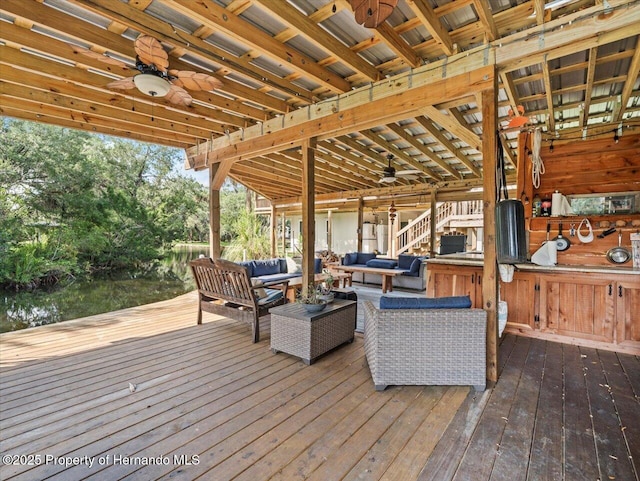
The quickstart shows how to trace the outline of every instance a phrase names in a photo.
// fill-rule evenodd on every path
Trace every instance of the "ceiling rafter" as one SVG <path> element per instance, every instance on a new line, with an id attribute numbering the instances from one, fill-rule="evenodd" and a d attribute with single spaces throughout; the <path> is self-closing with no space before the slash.
<path id="1" fill-rule="evenodd" d="M 116 75 L 121 78 L 134 75 L 130 68 L 124 68 L 105 63 L 87 56 L 76 53 L 71 45 L 52 38 L 47 41 L 46 47 L 48 55 L 53 55 L 62 60 L 76 63 L 77 67 L 87 66 L 83 70 L 88 71 L 90 67 L 93 71 L 100 71 L 112 77 L 102 77 L 104 86 Z M 269 116 L 267 112 L 218 95 L 207 92 L 194 92 L 192 96 L 203 104 L 219 109 L 236 112 L 252 119 L 265 120 Z M 21 47 L 27 48 L 33 51 L 40 51 L 43 47 L 40 35 L 30 30 L 25 30 L 12 25 L 3 26 L 0 37 Z M 231 116 L 217 110 L 213 120 L 240 126 L 246 125 L 246 121 L 237 115 Z M 183 70 L 190 68 L 187 64 L 177 62 L 171 66 Z M 126 95 L 145 98 L 136 91 L 129 91 Z M 133 53 L 133 44 L 131 42 L 128 46 L 130 53 Z M 123 52 L 116 52 L 123 57 L 128 56 Z M 55 69 L 52 65 L 50 70 Z"/>
<path id="2" fill-rule="evenodd" d="M 406 163 L 410 166 L 437 181 L 442 180 L 442 176 L 435 172 L 430 168 L 426 166 L 422 163 L 415 160 L 394 144 L 394 140 L 387 140 L 377 133 L 370 130 L 362 131 L 359 133 L 378 145 L 388 152 L 394 154 L 399 159 Z"/>
<path id="3" fill-rule="evenodd" d="M 254 3 L 261 5 L 271 13 L 285 23 L 289 25 L 289 29 L 293 31 L 296 36 L 300 35 L 318 47 L 331 53 L 331 62 L 341 62 L 349 66 L 354 70 L 358 72 L 368 80 L 375 81 L 380 78 L 380 74 L 376 68 L 361 57 L 352 51 L 335 37 L 329 34 L 315 23 L 306 17 L 302 16 L 298 11 L 285 2 L 278 0 L 254 0 Z M 324 64 L 328 64 L 325 60 L 320 62 Z"/>
<path id="4" fill-rule="evenodd" d="M 621 108 L 615 118 L 616 121 L 621 121 L 626 110 L 627 112 L 629 100 L 633 93 L 633 88 L 635 83 L 635 79 L 637 79 L 640 73 L 640 34 L 636 38 L 636 46 L 634 54 L 629 67 L 627 77 L 621 93 L 621 102 L 620 100 Z"/>
<path id="5" fill-rule="evenodd" d="M 228 175 L 271 199 L 293 197 L 301 186 L 299 139 L 316 137 L 317 192 L 325 197 L 339 194 L 340 190 L 386 196 L 395 191 L 414 198 L 432 187 L 482 181 L 483 116 L 477 93 L 483 89 L 482 72 L 500 76 L 497 111 L 510 174 L 515 171 L 518 129 L 506 129 L 508 113 L 522 103 L 531 122 L 523 128 L 540 127 L 546 137 L 562 136 L 579 127 L 586 132 L 610 136 L 612 128 L 632 128 L 640 122 L 640 93 L 637 88 L 639 55 L 637 26 L 640 21 L 640 3 L 628 0 L 575 0 L 557 9 L 546 8 L 542 1 L 501 3 L 496 0 L 444 0 L 425 15 L 416 15 L 408 0 L 399 0 L 398 10 L 376 30 L 357 25 L 347 0 L 312 2 L 305 0 L 228 0 L 224 2 L 177 0 L 140 0 L 124 2 L 109 0 L 3 0 L 0 4 L 4 25 L 0 32 L 0 99 L 4 115 L 187 148 L 189 165 L 201 170 L 216 164 L 211 188 L 219 188 Z M 196 71 L 212 75 L 224 84 L 214 93 L 195 92 L 193 105 L 187 108 L 131 90 L 115 92 L 105 88 L 111 78 L 131 77 L 138 72 L 121 70 L 100 60 L 100 54 L 134 65 L 133 40 L 138 32 L 157 37 L 169 55 L 170 68 Z M 390 186 L 379 185 L 388 152 L 394 152 L 394 168 L 414 168 L 410 161 L 430 169 L 444 180 L 436 182 L 425 176 L 415 180 L 402 179 Z M 555 132 L 543 123 L 556 110 Z M 99 55 L 82 55 L 82 46 Z M 451 56 L 444 53 L 443 45 L 450 45 Z"/>
<path id="6" fill-rule="evenodd" d="M 312 58 L 287 47 L 262 31 L 242 20 L 238 16 L 212 2 L 206 5 L 188 0 L 161 0 L 162 2 L 170 5 L 180 12 L 197 19 L 205 25 L 210 25 L 232 37 L 241 40 L 260 53 L 285 63 L 298 74 L 308 76 L 330 91 L 336 93 L 348 91 L 351 87 L 344 79 L 322 67 Z"/>
<path id="7" fill-rule="evenodd" d="M 220 66 L 221 70 L 220 74 L 225 77 L 232 73 L 249 78 L 253 81 L 263 83 L 268 82 L 271 89 L 278 90 L 288 95 L 287 103 L 309 103 L 315 100 L 310 96 L 308 91 L 287 80 L 268 71 L 257 67 L 252 62 L 252 58 L 238 57 L 198 37 L 183 31 L 178 32 L 169 21 L 160 20 L 144 12 L 139 11 L 125 3 L 108 0 L 92 0 L 87 4 L 82 3 L 94 12 L 127 25 L 133 30 L 150 35 L 161 41 L 174 45 L 188 45 L 191 53 L 195 56 L 204 58 Z M 101 33 L 97 31 L 98 39 L 92 43 L 100 44 L 99 40 Z M 21 3 L 21 0 L 6 0 L 8 1 Z M 247 96 L 252 90 L 247 89 Z M 4 0 L 0 8 L 4 7 Z M 223 78 L 223 82 L 229 82 Z M 245 99 L 256 101 L 249 98 Z"/>
<path id="8" fill-rule="evenodd" d="M 427 3 L 420 0 L 407 0 L 407 3 L 414 13 L 422 22 L 444 53 L 449 56 L 453 54 L 456 50 L 456 49 L 449 33 L 444 27 L 441 21 L 430 6 Z"/>
<path id="9" fill-rule="evenodd" d="M 597 56 L 597 47 L 594 47 L 589 50 L 589 54 L 588 65 L 586 75 L 586 80 L 584 92 L 585 92 L 581 115 L 582 118 L 580 124 L 586 128 L 589 115 L 588 115 L 590 108 L 595 76 Z"/>

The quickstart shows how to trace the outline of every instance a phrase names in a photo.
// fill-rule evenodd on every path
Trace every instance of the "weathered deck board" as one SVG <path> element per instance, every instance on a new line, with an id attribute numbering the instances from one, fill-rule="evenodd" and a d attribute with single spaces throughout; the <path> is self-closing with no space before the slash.
<path id="1" fill-rule="evenodd" d="M 375 392 L 363 352 L 362 337 L 328 354 L 309 367 L 293 356 L 270 353 L 268 316 L 261 321 L 263 342 L 252 344 L 249 327 L 243 324 L 205 313 L 203 326 L 195 326 L 196 297 L 188 295 L 169 301 L 0 336 L 0 453 L 93 457 L 95 465 L 0 466 L 0 479 L 110 479 L 151 480 L 155 479 L 278 480 L 395 480 L 399 481 L 502 480 L 543 480 L 622 479 L 637 480 L 640 443 L 640 361 L 639 357 L 511 336 L 502 339 L 499 355 L 500 380 L 493 389 L 480 394 L 466 387 L 392 387 L 383 392 Z M 147 458 L 165 456 L 169 464 L 145 466 L 114 462 L 114 456 Z M 198 454 L 198 465 L 185 463 Z"/>

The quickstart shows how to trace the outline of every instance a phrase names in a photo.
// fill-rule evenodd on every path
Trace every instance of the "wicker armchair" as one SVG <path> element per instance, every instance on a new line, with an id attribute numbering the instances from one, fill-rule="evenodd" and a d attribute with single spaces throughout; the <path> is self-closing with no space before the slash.
<path id="1" fill-rule="evenodd" d="M 253 285 L 248 274 L 247 268 L 238 264 L 222 259 L 201 258 L 190 262 L 190 264 L 198 290 L 198 312 L 197 323 L 202 324 L 202 310 L 252 324 L 253 343 L 259 342 L 260 337 L 259 328 L 259 318 L 267 314 L 270 308 L 286 303 L 286 292 L 288 285 L 288 280 L 283 280 Z M 259 297 L 256 292 L 262 292 L 263 296 Z M 269 287 L 278 289 L 264 289 Z"/>
<path id="2" fill-rule="evenodd" d="M 472 385 L 477 390 L 484 390 L 486 386 L 486 312 L 480 309 L 378 309 L 371 301 L 363 301 L 365 352 L 376 390 L 383 390 L 389 385 Z"/>

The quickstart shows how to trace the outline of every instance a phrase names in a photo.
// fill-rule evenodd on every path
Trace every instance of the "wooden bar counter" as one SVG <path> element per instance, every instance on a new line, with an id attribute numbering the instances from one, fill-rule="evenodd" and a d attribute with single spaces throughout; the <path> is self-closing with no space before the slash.
<path id="1" fill-rule="evenodd" d="M 508 314 L 506 331 L 521 335 L 640 355 L 640 271 L 627 267 L 621 267 L 561 265 L 546 267 L 528 263 L 516 264 L 512 282 L 500 282 L 500 298 L 508 304 Z M 470 295 L 474 307 L 482 307 L 482 285 L 483 263 L 482 254 L 468 253 L 447 255 L 427 260 L 427 296 Z"/>

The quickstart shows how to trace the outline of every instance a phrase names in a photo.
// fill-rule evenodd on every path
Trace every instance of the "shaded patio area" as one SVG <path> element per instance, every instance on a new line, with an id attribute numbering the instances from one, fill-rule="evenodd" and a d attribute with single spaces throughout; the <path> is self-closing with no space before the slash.
<path id="1" fill-rule="evenodd" d="M 172 300 L 0 336 L 2 455 L 41 455 L 31 459 L 33 465 L 0 465 L 1 479 L 198 479 L 290 479 L 507 480 L 637 479 L 640 454 L 640 358 L 515 336 L 504 336 L 499 349 L 501 378 L 493 390 L 477 393 L 465 387 L 392 387 L 383 392 L 375 392 L 364 356 L 362 336 L 308 366 L 286 354 L 272 355 L 269 348 L 269 318 L 263 318 L 261 343 L 252 345 L 248 326 L 205 313 L 203 326 L 195 326 L 196 300 L 193 293 Z"/>

